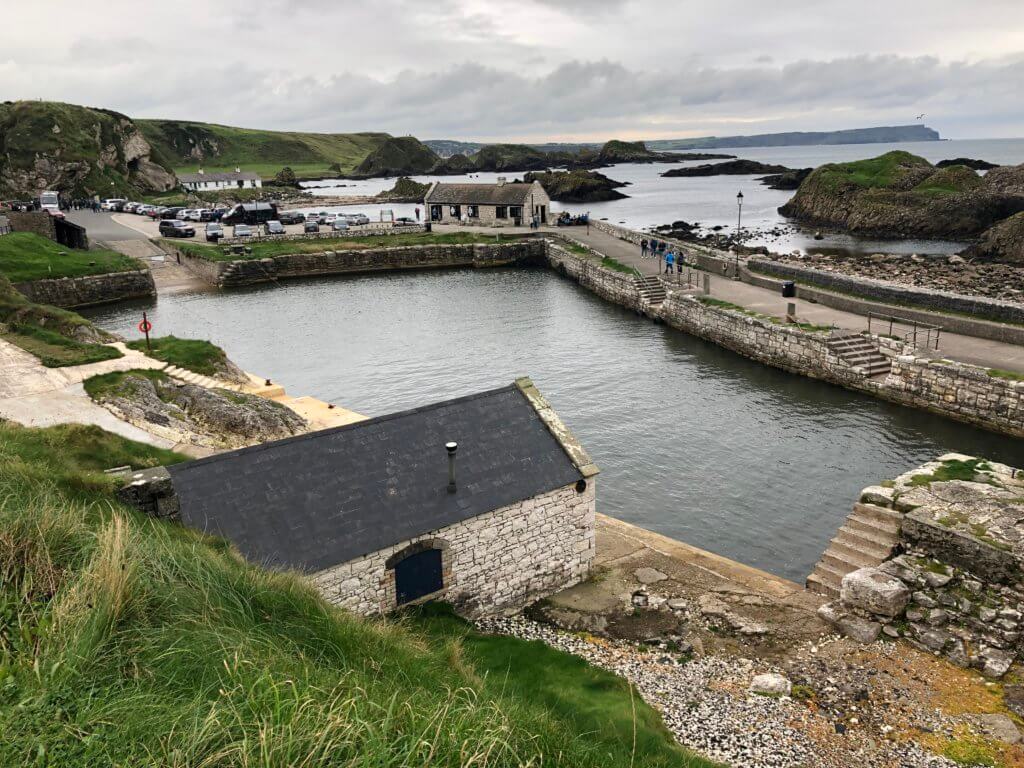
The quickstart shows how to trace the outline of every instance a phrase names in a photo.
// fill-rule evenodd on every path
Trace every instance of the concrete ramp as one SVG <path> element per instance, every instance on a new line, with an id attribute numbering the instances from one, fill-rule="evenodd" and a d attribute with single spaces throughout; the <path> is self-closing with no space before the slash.
<path id="1" fill-rule="evenodd" d="M 132 240 L 109 240 L 98 243 L 101 247 L 146 261 L 156 260 L 161 261 L 167 257 L 167 253 L 151 240 L 145 239 L 134 239 Z"/>

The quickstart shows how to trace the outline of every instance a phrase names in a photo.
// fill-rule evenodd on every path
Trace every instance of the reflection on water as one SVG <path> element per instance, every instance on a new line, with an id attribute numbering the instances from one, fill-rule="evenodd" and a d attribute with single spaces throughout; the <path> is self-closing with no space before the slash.
<path id="1" fill-rule="evenodd" d="M 598 483 L 600 511 L 796 580 L 803 579 L 863 488 L 950 450 L 974 453 L 1020 466 L 1024 457 L 1023 443 L 756 364 L 720 348 L 612 306 L 545 270 L 464 270 L 310 279 L 234 292 L 171 295 L 145 307 L 159 334 L 211 338 L 247 369 L 283 382 L 292 393 L 315 395 L 372 416 L 510 383 L 517 376 L 530 375 L 603 469 Z M 141 308 L 119 305 L 88 312 L 102 326 L 134 338 Z"/>

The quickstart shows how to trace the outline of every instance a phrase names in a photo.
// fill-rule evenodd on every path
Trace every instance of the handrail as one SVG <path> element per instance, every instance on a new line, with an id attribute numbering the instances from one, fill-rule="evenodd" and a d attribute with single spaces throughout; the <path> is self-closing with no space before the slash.
<path id="1" fill-rule="evenodd" d="M 888 335 L 894 338 L 893 326 L 898 323 L 906 326 L 910 326 L 912 330 L 903 334 L 901 338 L 907 343 L 912 344 L 916 349 L 918 345 L 918 335 L 919 329 L 925 331 L 925 337 L 924 348 L 938 350 L 942 327 L 935 325 L 897 316 L 878 313 L 869 311 L 867 314 L 868 324 L 867 332 L 872 333 L 872 318 L 883 322 L 888 321 Z M 934 331 L 934 347 L 932 343 L 932 335 Z"/>

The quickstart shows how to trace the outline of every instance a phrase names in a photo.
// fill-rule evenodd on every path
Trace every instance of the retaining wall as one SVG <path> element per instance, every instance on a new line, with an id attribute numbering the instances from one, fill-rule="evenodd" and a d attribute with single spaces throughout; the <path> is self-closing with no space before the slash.
<path id="1" fill-rule="evenodd" d="M 496 244 L 429 245 L 292 254 L 266 258 L 216 262 L 195 258 L 171 248 L 181 255 L 181 262 L 207 282 L 222 287 L 237 287 L 288 278 L 407 269 L 423 269 L 449 267 L 490 267 L 543 260 L 546 244 L 541 238 Z"/>
<path id="2" fill-rule="evenodd" d="M 148 269 L 128 271 L 70 278 L 46 279 L 15 284 L 15 288 L 32 302 L 66 308 L 76 308 L 156 295 L 156 290 L 152 275 Z"/>
<path id="3" fill-rule="evenodd" d="M 255 243 L 271 241 L 280 242 L 303 241 L 312 241 L 320 239 L 338 239 L 364 237 L 385 237 L 393 235 L 401 235 L 425 233 L 429 231 L 427 224 L 415 225 L 405 225 L 395 226 L 389 223 L 372 223 L 364 225 L 352 225 L 347 230 L 335 231 L 327 229 L 316 233 L 299 233 L 279 235 L 268 235 L 262 234 L 262 230 L 253 225 L 257 234 L 251 237 L 237 238 L 223 238 L 219 241 L 219 245 L 250 245 Z"/>

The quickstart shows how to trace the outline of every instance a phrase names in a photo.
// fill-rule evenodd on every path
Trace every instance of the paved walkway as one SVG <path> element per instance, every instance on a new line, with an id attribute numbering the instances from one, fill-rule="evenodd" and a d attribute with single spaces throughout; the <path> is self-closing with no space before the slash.
<path id="1" fill-rule="evenodd" d="M 716 276 L 711 276 L 711 297 L 731 302 L 762 313 L 785 317 L 787 303 L 793 301 L 797 303 L 797 316 L 801 321 L 824 325 L 833 324 L 840 328 L 858 331 L 867 329 L 865 316 L 795 299 L 785 299 L 771 290 Z M 943 332 L 938 352 L 930 351 L 931 355 L 987 367 L 1024 372 L 1024 347 L 1007 343 Z M 593 228 L 573 227 L 560 232 L 593 248 L 599 252 L 638 269 L 642 274 L 657 275 L 663 266 L 658 260 L 641 258 L 639 247 Z"/>

